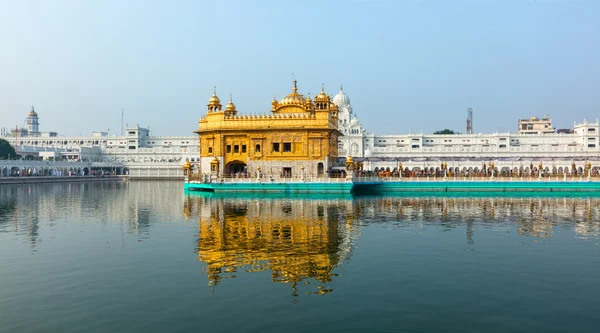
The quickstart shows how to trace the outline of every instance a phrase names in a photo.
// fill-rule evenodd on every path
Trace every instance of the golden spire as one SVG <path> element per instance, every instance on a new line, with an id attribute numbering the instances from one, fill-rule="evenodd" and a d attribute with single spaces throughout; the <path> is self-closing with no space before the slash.
<path id="1" fill-rule="evenodd" d="M 293 93 L 296 94 L 297 94 L 297 82 L 294 78 L 293 83 Z"/>
<path id="2" fill-rule="evenodd" d="M 209 100 L 209 106 L 219 106 L 220 104 L 220 100 L 216 94 L 216 86 L 214 86 L 213 90 L 213 94 Z"/>
<path id="3" fill-rule="evenodd" d="M 320 93 L 315 97 L 315 101 L 319 101 L 324 102 L 328 100 L 328 96 L 327 95 L 324 91 L 324 85 L 322 82 L 322 88 Z"/>
<path id="4" fill-rule="evenodd" d="M 236 106 L 233 104 L 232 99 L 232 94 L 230 94 L 230 98 L 229 102 L 226 107 L 226 111 L 231 112 L 236 112 Z"/>

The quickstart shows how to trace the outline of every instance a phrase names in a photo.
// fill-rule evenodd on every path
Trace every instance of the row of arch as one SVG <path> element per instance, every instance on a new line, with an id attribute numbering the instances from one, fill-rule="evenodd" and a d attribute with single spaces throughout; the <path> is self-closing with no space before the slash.
<path id="1" fill-rule="evenodd" d="M 583 175 L 585 172 L 584 166 L 577 166 L 574 168 L 567 166 L 542 167 L 542 173 L 552 175 Z M 513 175 L 522 174 L 520 175 L 536 174 L 540 171 L 537 166 L 530 168 L 530 166 L 511 167 L 507 166 L 495 167 L 494 170 L 496 174 L 507 175 L 512 173 Z M 440 166 L 429 166 L 423 167 L 416 166 L 403 168 L 405 173 L 414 173 L 443 174 L 443 171 Z M 476 166 L 475 167 L 471 166 L 469 167 L 465 166 L 463 167 L 448 167 L 448 172 L 454 174 L 478 174 L 484 172 L 483 168 Z M 398 168 L 382 167 L 376 167 L 374 170 L 375 173 L 384 172 L 398 172 Z M 592 167 L 592 174 L 596 175 L 600 174 L 600 166 Z M 491 172 L 489 167 L 485 170 L 486 174 Z"/>
<path id="2" fill-rule="evenodd" d="M 26 166 L 22 167 L 12 166 L 2 166 L 0 169 L 0 177 L 16 177 L 39 176 L 88 176 L 111 175 L 124 175 L 128 174 L 128 168 L 111 168 L 107 167 L 103 168 L 75 167 L 48 167 Z"/>

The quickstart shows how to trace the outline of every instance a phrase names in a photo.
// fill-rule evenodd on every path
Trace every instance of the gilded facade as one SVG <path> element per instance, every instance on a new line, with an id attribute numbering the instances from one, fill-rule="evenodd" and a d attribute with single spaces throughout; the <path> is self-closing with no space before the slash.
<path id="1" fill-rule="evenodd" d="M 240 115 L 231 98 L 224 109 L 215 91 L 209 101 L 206 115 L 200 119 L 198 132 L 200 148 L 200 173 L 218 172 L 222 175 L 228 176 L 239 173 L 253 175 L 299 177 L 303 171 L 307 175 L 324 175 L 338 157 L 338 138 L 342 135 L 338 130 L 338 108 L 323 88 L 314 100 L 299 93 L 297 87 L 297 83 L 294 79 L 291 93 L 279 100 L 273 99 L 269 115 Z"/>

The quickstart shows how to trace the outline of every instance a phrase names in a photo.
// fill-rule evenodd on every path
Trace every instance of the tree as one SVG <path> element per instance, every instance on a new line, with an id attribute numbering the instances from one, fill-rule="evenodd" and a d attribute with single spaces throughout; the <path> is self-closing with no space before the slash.
<path id="1" fill-rule="evenodd" d="M 0 139 L 0 159 L 9 159 L 14 158 L 16 157 L 16 153 L 14 147 L 7 141 L 3 139 Z"/>
<path id="2" fill-rule="evenodd" d="M 448 129 L 444 129 L 444 130 L 437 131 L 432 134 L 458 134 L 460 133 L 456 133 L 452 130 Z"/>

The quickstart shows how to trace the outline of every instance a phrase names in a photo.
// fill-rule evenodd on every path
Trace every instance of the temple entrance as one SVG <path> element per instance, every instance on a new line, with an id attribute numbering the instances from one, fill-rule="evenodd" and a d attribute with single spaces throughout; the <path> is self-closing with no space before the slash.
<path id="1" fill-rule="evenodd" d="M 317 168 L 317 174 L 320 176 L 322 176 L 324 172 L 324 167 L 323 163 L 318 163 Z"/>
<path id="2" fill-rule="evenodd" d="M 247 170 L 246 168 L 247 166 L 246 164 L 240 161 L 233 161 L 226 164 L 224 174 L 227 178 L 227 176 L 232 177 L 242 177 Z"/>
<path id="3" fill-rule="evenodd" d="M 283 167 L 285 168 L 282 168 L 282 176 L 285 178 L 291 178 L 292 176 L 292 168 L 287 167 Z"/>

